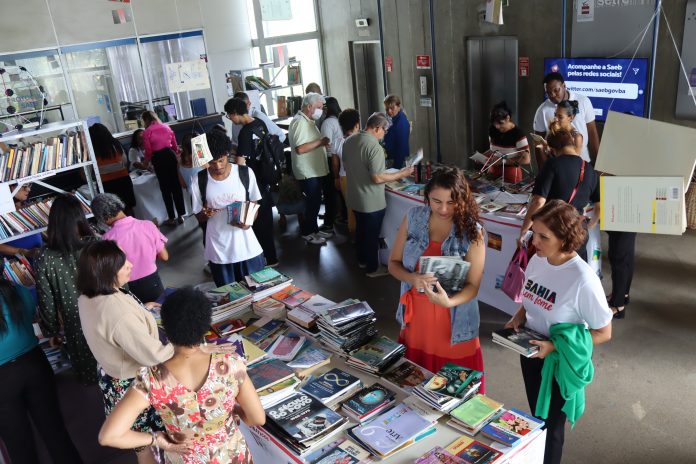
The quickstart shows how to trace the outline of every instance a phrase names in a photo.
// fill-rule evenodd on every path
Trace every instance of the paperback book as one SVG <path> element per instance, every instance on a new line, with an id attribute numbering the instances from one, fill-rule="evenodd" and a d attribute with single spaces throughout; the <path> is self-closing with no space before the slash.
<path id="1" fill-rule="evenodd" d="M 369 452 L 350 439 L 342 438 L 333 442 L 324 448 L 307 456 L 306 460 L 308 464 L 363 464 L 371 461 L 371 456 Z"/>
<path id="2" fill-rule="evenodd" d="M 391 390 L 378 383 L 363 388 L 346 400 L 342 406 L 344 412 L 352 418 L 361 423 L 367 421 L 377 414 L 390 406 L 396 398 L 396 394 Z"/>
<path id="3" fill-rule="evenodd" d="M 261 326 L 254 326 L 253 330 L 249 331 L 245 331 L 241 334 L 254 343 L 258 343 L 265 339 L 274 335 L 281 331 L 284 327 L 283 321 L 278 319 L 270 319 Z"/>
<path id="4" fill-rule="evenodd" d="M 413 394 L 413 390 L 424 382 L 429 379 L 435 374 L 405 358 L 403 358 L 383 375 L 382 379 L 400 389 L 409 395 Z"/>
<path id="5" fill-rule="evenodd" d="M 281 361 L 276 359 L 267 359 L 248 368 L 248 375 L 257 391 L 260 391 L 285 380 L 293 376 L 294 376 L 294 371 Z"/>
<path id="6" fill-rule="evenodd" d="M 466 461 L 464 461 L 455 456 L 448 451 L 439 446 L 435 447 L 422 456 L 415 461 L 415 464 L 466 464 Z"/>
<path id="7" fill-rule="evenodd" d="M 295 359 L 288 363 L 288 367 L 292 368 L 300 378 L 303 378 L 315 370 L 329 363 L 331 359 L 331 355 L 323 350 L 320 349 L 313 346 L 309 346 L 299 352 Z"/>
<path id="8" fill-rule="evenodd" d="M 325 404 L 329 405 L 335 402 L 337 398 L 341 398 L 351 393 L 362 386 L 361 380 L 350 374 L 337 368 L 333 368 L 317 378 L 310 380 L 306 385 L 301 388 L 301 391 L 310 395 Z"/>
<path id="9" fill-rule="evenodd" d="M 247 201 L 235 201 L 227 206 L 228 223 L 232 225 L 240 224 L 243 225 L 253 225 L 259 207 L 258 203 Z"/>
<path id="10" fill-rule="evenodd" d="M 518 445 L 527 435 L 544 426 L 544 422 L 532 416 L 517 409 L 513 408 L 508 410 L 503 410 L 502 414 L 483 427 L 482 431 L 483 435 L 504 445 L 512 447 Z"/>
<path id="11" fill-rule="evenodd" d="M 453 417 L 448 424 L 472 436 L 479 432 L 481 428 L 487 424 L 502 409 L 503 404 L 492 399 L 484 395 L 478 394 L 454 409 L 449 414 Z"/>
<path id="12" fill-rule="evenodd" d="M 531 357 L 539 351 L 539 347 L 530 343 L 532 341 L 543 341 L 548 340 L 548 338 L 531 329 L 524 327 L 520 327 L 517 332 L 511 328 L 505 328 L 493 332 L 493 342 L 512 350 L 526 357 Z"/>
<path id="13" fill-rule="evenodd" d="M 462 435 L 444 449 L 459 458 L 465 463 L 470 464 L 492 464 L 502 456 L 502 452 L 494 449 L 480 442 Z"/>
<path id="14" fill-rule="evenodd" d="M 269 349 L 268 352 L 269 356 L 286 362 L 292 360 L 302 348 L 306 340 L 304 336 L 288 335 L 280 335 Z"/>
<path id="15" fill-rule="evenodd" d="M 466 278 L 471 265 L 470 263 L 457 256 L 424 256 L 419 259 L 419 273 L 423 274 L 430 273 L 434 275 L 442 287 L 448 295 L 454 295 L 463 289 L 466 283 Z"/>
<path id="16" fill-rule="evenodd" d="M 423 385 L 416 388 L 414 393 L 433 407 L 442 411 L 449 411 L 465 401 L 477 392 L 480 385 L 483 373 L 479 371 L 474 370 L 451 363 L 447 363 L 432 377 Z"/>
<path id="17" fill-rule="evenodd" d="M 325 406 L 319 401 L 304 393 L 296 393 L 266 411 L 267 417 L 282 434 L 301 443 L 307 442 L 345 422 L 345 418 Z"/>

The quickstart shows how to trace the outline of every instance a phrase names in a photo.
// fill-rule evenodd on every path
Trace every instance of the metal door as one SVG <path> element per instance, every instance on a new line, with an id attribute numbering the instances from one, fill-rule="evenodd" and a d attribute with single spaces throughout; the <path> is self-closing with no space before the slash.
<path id="1" fill-rule="evenodd" d="M 361 116 L 361 123 L 363 127 L 367 119 L 373 112 L 384 111 L 383 105 L 384 93 L 384 78 L 382 65 L 380 41 L 358 41 L 350 43 L 351 68 L 353 77 L 353 89 L 355 105 Z"/>

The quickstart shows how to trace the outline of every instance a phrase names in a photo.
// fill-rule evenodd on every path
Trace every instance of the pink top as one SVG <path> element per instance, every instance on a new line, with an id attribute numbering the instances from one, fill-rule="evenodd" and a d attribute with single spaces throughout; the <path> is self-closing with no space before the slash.
<path id="1" fill-rule="evenodd" d="M 166 148 L 172 148 L 176 154 L 178 151 L 178 147 L 175 135 L 171 128 L 167 125 L 157 122 L 153 122 L 150 126 L 145 129 L 143 134 L 144 148 L 144 157 L 146 161 L 151 160 L 153 153 Z"/>
<path id="2" fill-rule="evenodd" d="M 155 263 L 157 254 L 163 249 L 167 239 L 151 221 L 141 220 L 131 217 L 125 217 L 115 222 L 109 231 L 103 234 L 102 238 L 108 240 L 115 240 L 133 266 L 131 273 L 131 281 L 146 277 L 158 270 Z"/>

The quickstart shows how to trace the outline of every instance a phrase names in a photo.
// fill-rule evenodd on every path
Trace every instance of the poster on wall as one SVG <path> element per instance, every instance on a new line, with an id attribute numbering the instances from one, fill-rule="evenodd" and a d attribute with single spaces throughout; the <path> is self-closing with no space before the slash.
<path id="1" fill-rule="evenodd" d="M 577 0 L 577 7 L 576 22 L 589 22 L 594 21 L 595 0 Z"/>
<path id="2" fill-rule="evenodd" d="M 271 21 L 292 20 L 292 10 L 290 0 L 260 0 L 260 4 L 261 14 L 263 21 Z"/>
<path id="3" fill-rule="evenodd" d="M 645 116 L 645 92 L 647 87 L 648 65 L 648 58 L 624 59 L 588 58 L 544 58 L 544 73 L 559 72 L 564 76 L 566 86 L 570 91 L 579 93 L 588 97 L 591 101 L 595 111 L 595 118 L 603 122 L 606 118 L 609 110 L 639 116 Z"/>
<path id="4" fill-rule="evenodd" d="M 167 81 L 170 93 L 201 90 L 210 88 L 210 82 L 207 67 L 205 61 L 199 59 L 192 61 L 173 63 L 166 64 Z"/>

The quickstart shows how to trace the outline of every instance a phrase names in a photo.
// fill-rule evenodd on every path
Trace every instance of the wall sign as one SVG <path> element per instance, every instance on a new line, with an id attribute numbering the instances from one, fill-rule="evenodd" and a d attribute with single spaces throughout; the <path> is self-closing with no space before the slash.
<path id="1" fill-rule="evenodd" d="M 417 55 L 416 58 L 416 68 L 419 69 L 431 69 L 431 56 L 429 55 Z"/>
<path id="2" fill-rule="evenodd" d="M 577 0 L 576 22 L 587 22 L 594 21 L 595 0 Z"/>
<path id="3" fill-rule="evenodd" d="M 292 10 L 290 0 L 260 0 L 260 5 L 262 20 L 268 21 L 292 20 Z"/>
<path id="4" fill-rule="evenodd" d="M 386 72 L 392 72 L 393 70 L 393 57 L 391 56 L 386 56 L 385 59 L 385 64 Z"/>
<path id="5" fill-rule="evenodd" d="M 519 63 L 518 67 L 519 71 L 519 77 L 528 77 L 529 75 L 529 65 L 530 67 L 529 57 L 519 57 Z"/>
<path id="6" fill-rule="evenodd" d="M 166 76 L 170 92 L 178 92 L 200 90 L 210 88 L 210 83 L 209 76 L 205 61 L 200 59 L 192 61 L 173 63 L 166 64 Z"/>

